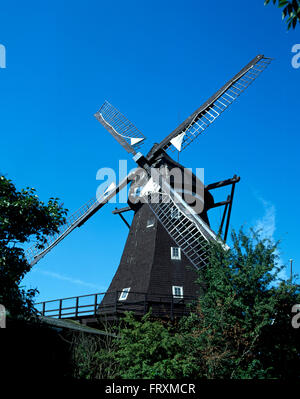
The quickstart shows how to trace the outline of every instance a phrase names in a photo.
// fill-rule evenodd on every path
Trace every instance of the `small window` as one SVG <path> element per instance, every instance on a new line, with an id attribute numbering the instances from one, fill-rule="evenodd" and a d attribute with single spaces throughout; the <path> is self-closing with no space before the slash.
<path id="1" fill-rule="evenodd" d="M 178 209 L 174 207 L 172 208 L 171 209 L 171 219 L 179 219 L 180 215 L 179 209 Z"/>
<path id="2" fill-rule="evenodd" d="M 172 293 L 174 298 L 183 298 L 183 287 L 181 286 L 172 286 Z"/>
<path id="3" fill-rule="evenodd" d="M 124 288 L 121 293 L 119 298 L 120 302 L 122 300 L 126 300 L 128 296 L 129 290 L 130 292 L 130 287 L 128 288 Z"/>
<path id="4" fill-rule="evenodd" d="M 171 259 L 176 260 L 181 260 L 181 249 L 178 247 L 171 247 Z"/>
<path id="5" fill-rule="evenodd" d="M 155 223 L 154 219 L 149 219 L 147 222 L 147 226 L 146 227 L 148 228 L 153 227 Z"/>

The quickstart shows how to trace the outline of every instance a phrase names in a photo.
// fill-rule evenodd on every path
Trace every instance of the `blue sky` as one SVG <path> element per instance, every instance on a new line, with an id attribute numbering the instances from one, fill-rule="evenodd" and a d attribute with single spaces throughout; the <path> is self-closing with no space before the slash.
<path id="1" fill-rule="evenodd" d="M 238 229 L 241 225 L 262 227 L 265 234 L 281 241 L 280 257 L 285 264 L 293 257 L 295 273 L 300 272 L 300 252 L 298 239 L 299 219 L 299 104 L 300 70 L 292 67 L 292 45 L 300 43 L 299 30 L 287 32 L 278 9 L 272 6 L 264 7 L 263 0 L 250 2 L 228 1 L 201 2 L 197 1 L 87 1 L 73 1 L 54 1 L 6 2 L 1 6 L 0 25 L 0 43 L 6 47 L 7 67 L 0 70 L 0 89 L 1 172 L 14 181 L 19 189 L 28 186 L 35 187 L 42 201 L 57 195 L 71 212 L 94 196 L 99 183 L 96 179 L 97 170 L 102 167 L 118 168 L 119 159 L 128 159 L 127 154 L 93 116 L 106 98 L 122 112 L 148 137 L 144 152 L 155 142 L 163 138 L 256 55 L 264 54 L 275 59 L 271 65 L 243 95 L 190 147 L 182 153 L 180 160 L 187 168 L 205 168 L 205 184 L 237 175 L 242 176 L 236 190 L 231 227 Z M 24 281 L 27 287 L 40 289 L 39 301 L 104 291 L 108 286 L 118 265 L 128 230 L 119 217 L 111 214 L 115 204 L 109 204 L 82 227 L 76 230 L 33 268 Z M 217 210 L 211 220 L 219 221 L 221 211 Z M 128 167 L 135 166 L 131 160 Z"/>

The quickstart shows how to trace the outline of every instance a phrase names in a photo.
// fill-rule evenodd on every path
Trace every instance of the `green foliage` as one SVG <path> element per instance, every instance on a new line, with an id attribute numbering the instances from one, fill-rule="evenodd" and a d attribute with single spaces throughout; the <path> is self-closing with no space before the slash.
<path id="1" fill-rule="evenodd" d="M 116 378 L 119 368 L 118 360 L 115 355 L 114 355 L 118 348 L 118 338 L 115 337 L 115 333 L 120 332 L 120 326 L 117 327 L 106 324 L 101 326 L 101 330 L 108 333 L 101 336 L 84 333 L 72 333 L 71 351 L 72 365 L 72 376 L 81 379 L 111 379 Z"/>
<path id="2" fill-rule="evenodd" d="M 50 198 L 46 205 L 38 199 L 33 188 L 29 188 L 18 191 L 12 182 L 3 176 L 0 176 L 0 303 L 5 306 L 11 316 L 21 315 L 19 314 L 28 315 L 33 312 L 33 300 L 36 290 L 27 290 L 20 288 L 20 284 L 25 275 L 31 268 L 24 255 L 23 244 L 35 239 L 36 247 L 40 249 L 44 246 L 47 240 L 47 236 L 57 232 L 60 225 L 64 223 L 65 219 L 66 210 L 59 205 L 57 198 Z"/>
<path id="3" fill-rule="evenodd" d="M 144 316 L 141 321 L 136 320 L 132 314 L 128 313 L 124 320 L 126 327 L 122 329 L 118 346 L 118 350 L 113 354 L 119 363 L 119 373 L 118 377 L 125 378 L 138 378 L 149 379 L 176 378 L 191 377 L 194 373 L 192 360 L 185 355 L 185 345 L 181 335 L 176 333 L 176 329 L 169 324 L 158 321 L 151 321 L 149 313 Z"/>
<path id="4" fill-rule="evenodd" d="M 283 8 L 282 13 L 282 17 L 283 21 L 285 18 L 287 25 L 288 29 L 292 28 L 295 29 L 297 22 L 300 23 L 300 0 L 294 0 L 290 1 L 284 0 L 272 0 L 274 6 L 277 2 L 279 8 Z M 269 4 L 271 0 L 265 0 L 265 5 Z"/>
<path id="5" fill-rule="evenodd" d="M 291 324 L 292 315 L 291 310 L 293 305 L 300 302 L 299 288 L 279 279 L 279 273 L 283 267 L 278 267 L 277 245 L 266 239 L 261 239 L 258 233 L 253 231 L 246 235 L 241 229 L 238 234 L 233 232 L 231 249 L 227 252 L 218 243 L 211 246 L 210 262 L 205 269 L 199 271 L 198 282 L 204 289 L 196 304 L 196 310 L 188 316 L 175 323 L 152 320 L 149 313 L 139 321 L 131 314 L 127 314 L 124 321 L 126 325 L 119 329 L 119 338 L 114 341 L 114 347 L 101 347 L 93 356 L 98 368 L 102 365 L 113 371 L 108 378 L 142 378 L 146 379 L 183 378 L 227 379 L 232 378 L 289 378 L 300 379 L 300 350 L 299 331 L 293 328 Z"/>
<path id="6" fill-rule="evenodd" d="M 242 230 L 238 234 L 232 233 L 232 249 L 226 253 L 219 245 L 212 245 L 210 264 L 199 275 L 199 282 L 204 280 L 206 284 L 206 291 L 203 296 L 199 298 L 198 311 L 182 322 L 185 334 L 189 341 L 188 347 L 191 351 L 191 355 L 197 359 L 199 373 L 206 378 L 267 378 L 300 377 L 299 371 L 299 363 L 300 346 L 297 340 L 297 331 L 291 327 L 291 307 L 300 301 L 300 296 L 296 287 L 279 280 L 278 275 L 282 268 L 277 266 L 278 256 L 276 251 L 277 245 L 266 239 L 260 239 L 259 235 L 252 231 L 248 237 Z M 289 359 L 284 366 L 279 357 Z M 275 351 L 278 355 L 274 356 Z"/>

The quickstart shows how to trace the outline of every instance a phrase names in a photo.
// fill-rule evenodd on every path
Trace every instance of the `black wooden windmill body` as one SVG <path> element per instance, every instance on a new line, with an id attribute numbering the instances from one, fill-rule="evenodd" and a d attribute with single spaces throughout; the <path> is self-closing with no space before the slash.
<path id="1" fill-rule="evenodd" d="M 159 144 L 155 144 L 145 157 L 138 149 L 146 139 L 138 129 L 108 102 L 104 103 L 95 116 L 98 120 L 134 159 L 139 167 L 117 184 L 111 184 L 101 197 L 92 200 L 74 213 L 60 229 L 58 234 L 49 238 L 46 248 L 42 251 L 32 247 L 26 252 L 31 265 L 36 263 L 47 253 L 77 227 L 81 226 L 121 190 L 130 183 L 128 207 L 112 211 L 121 216 L 130 229 L 120 263 L 107 292 L 98 308 L 99 314 L 112 314 L 121 308 L 141 312 L 141 304 L 145 312 L 151 306 L 153 314 L 163 315 L 164 306 L 171 303 L 173 311 L 184 309 L 184 304 L 197 295 L 199 285 L 195 285 L 196 270 L 205 266 L 208 256 L 208 246 L 210 241 L 219 241 L 225 248 L 235 185 L 239 180 L 238 176 L 205 186 L 196 176 L 186 170 L 182 180 L 173 176 L 172 171 L 183 171 L 184 167 L 169 156 L 169 152 L 183 150 L 189 145 L 228 108 L 271 62 L 270 58 L 258 55 Z M 217 233 L 211 229 L 207 213 L 211 209 L 220 206 L 224 206 L 222 221 Z M 224 202 L 215 203 L 211 191 L 216 188 L 231 185 L 231 193 Z M 131 210 L 135 213 L 130 227 L 125 219 L 123 213 Z"/>

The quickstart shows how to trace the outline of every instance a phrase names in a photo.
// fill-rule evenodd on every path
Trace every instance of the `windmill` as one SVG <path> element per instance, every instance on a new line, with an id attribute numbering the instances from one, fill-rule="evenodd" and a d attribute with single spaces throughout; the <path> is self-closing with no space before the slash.
<path id="1" fill-rule="evenodd" d="M 131 310 L 138 310 L 138 305 L 142 302 L 146 308 L 160 302 L 156 308 L 157 314 L 161 311 L 162 296 L 171 298 L 172 306 L 180 306 L 185 298 L 191 298 L 198 294 L 198 288 L 194 282 L 196 278 L 196 270 L 206 266 L 208 258 L 208 248 L 210 241 L 219 241 L 224 248 L 228 248 L 226 243 L 235 185 L 241 179 L 237 176 L 205 186 L 193 173 L 188 171 L 170 156 L 174 151 L 183 151 L 220 116 L 261 73 L 271 62 L 270 58 L 258 55 L 173 131 L 159 143 L 154 144 L 146 156 L 139 151 L 146 138 L 128 119 L 109 103 L 105 102 L 95 114 L 96 118 L 133 158 L 137 165 L 137 169 L 131 172 L 116 185 L 112 183 L 99 198 L 94 198 L 69 217 L 56 235 L 49 237 L 46 247 L 42 250 L 32 247 L 28 249 L 27 256 L 32 266 L 36 263 L 77 227 L 81 226 L 124 188 L 130 183 L 128 206 L 112 212 L 119 215 L 130 229 L 120 263 L 107 292 L 99 306 L 99 314 L 113 313 L 115 304 L 125 305 L 131 303 Z M 207 212 L 211 209 L 224 205 L 223 217 L 217 233 L 210 227 Z M 231 185 L 231 192 L 225 201 L 215 203 L 211 191 L 217 188 Z M 135 213 L 130 227 L 122 213 L 132 211 Z M 180 171 L 179 175 L 184 175 L 184 186 L 178 176 L 173 175 L 173 170 Z"/>

